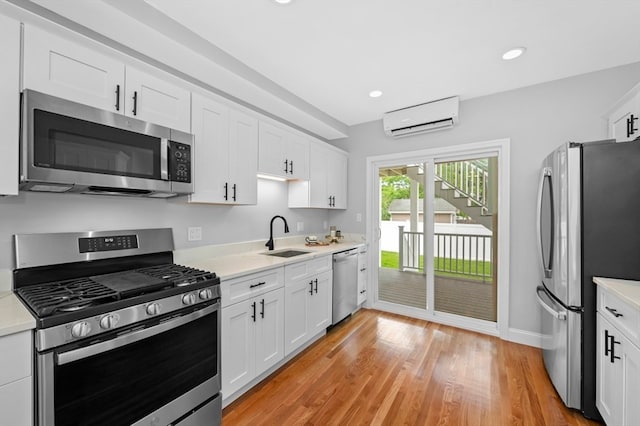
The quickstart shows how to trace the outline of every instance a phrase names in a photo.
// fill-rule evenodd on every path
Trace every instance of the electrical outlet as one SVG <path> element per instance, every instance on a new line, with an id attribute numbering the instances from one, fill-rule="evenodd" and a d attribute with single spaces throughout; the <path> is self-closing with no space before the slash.
<path id="1" fill-rule="evenodd" d="M 299 232 L 304 231 L 304 222 L 297 222 L 297 231 Z"/>
<path id="2" fill-rule="evenodd" d="M 327 230 L 328 226 L 327 221 L 323 221 L 323 230 Z"/>
<path id="3" fill-rule="evenodd" d="M 362 220 L 362 215 L 361 213 L 357 213 L 356 216 L 356 222 L 361 222 Z"/>
<path id="4" fill-rule="evenodd" d="M 188 227 L 188 240 L 191 241 L 198 241 L 202 240 L 202 228 L 200 227 Z"/>

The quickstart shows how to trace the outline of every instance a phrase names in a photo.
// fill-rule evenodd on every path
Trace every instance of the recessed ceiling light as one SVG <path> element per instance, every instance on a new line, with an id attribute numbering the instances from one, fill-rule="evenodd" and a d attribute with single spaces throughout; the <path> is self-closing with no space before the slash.
<path id="1" fill-rule="evenodd" d="M 374 90 L 370 92 L 369 95 L 372 98 L 377 98 L 382 96 L 382 91 L 378 90 Z"/>
<path id="2" fill-rule="evenodd" d="M 511 60 L 517 58 L 523 54 L 526 50 L 526 48 L 524 47 L 518 47 L 509 50 L 502 55 L 503 60 Z"/>
<path id="3" fill-rule="evenodd" d="M 291 0 L 273 0 L 277 3 L 282 4 L 287 4 L 291 2 Z"/>

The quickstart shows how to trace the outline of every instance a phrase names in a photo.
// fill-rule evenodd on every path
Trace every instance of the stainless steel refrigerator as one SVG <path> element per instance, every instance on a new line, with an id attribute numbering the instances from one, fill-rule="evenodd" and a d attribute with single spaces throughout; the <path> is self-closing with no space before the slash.
<path id="1" fill-rule="evenodd" d="M 550 378 L 565 405 L 580 410 L 587 417 L 601 420 L 595 404 L 596 384 L 596 291 L 592 278 L 598 276 L 640 280 L 640 141 L 621 143 L 610 141 L 565 144 L 549 155 L 543 163 L 539 184 L 537 224 L 541 282 L 536 291 L 537 302 L 542 306 L 542 346 L 545 365 Z"/>

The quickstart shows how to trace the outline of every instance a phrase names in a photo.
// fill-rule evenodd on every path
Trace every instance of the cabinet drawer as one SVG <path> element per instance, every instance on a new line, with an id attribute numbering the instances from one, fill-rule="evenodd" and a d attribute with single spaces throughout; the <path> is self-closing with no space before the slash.
<path id="1" fill-rule="evenodd" d="M 221 303 L 223 307 L 228 306 L 283 286 L 284 284 L 284 270 L 281 266 L 280 268 L 272 269 L 265 271 L 221 282 Z"/>
<path id="2" fill-rule="evenodd" d="M 294 283 L 300 279 L 311 276 L 314 276 L 318 274 L 332 269 L 332 259 L 331 255 L 326 255 L 309 260 L 285 266 L 285 281 L 287 285 Z"/>
<path id="3" fill-rule="evenodd" d="M 636 345 L 640 345 L 640 312 L 636 309 L 618 297 L 598 286 L 598 311 L 606 318 Z"/>

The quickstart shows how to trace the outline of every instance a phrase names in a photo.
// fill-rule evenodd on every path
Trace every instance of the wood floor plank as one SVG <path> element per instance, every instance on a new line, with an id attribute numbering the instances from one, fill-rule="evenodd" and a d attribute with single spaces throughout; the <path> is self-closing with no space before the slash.
<path id="1" fill-rule="evenodd" d="M 497 338 L 425 321 L 377 311 L 363 309 L 333 329 L 329 333 L 223 411 L 223 425 L 442 425 L 596 425 L 575 411 L 564 407 L 547 376 L 539 349 L 504 341 Z"/>

